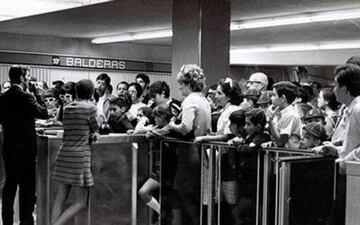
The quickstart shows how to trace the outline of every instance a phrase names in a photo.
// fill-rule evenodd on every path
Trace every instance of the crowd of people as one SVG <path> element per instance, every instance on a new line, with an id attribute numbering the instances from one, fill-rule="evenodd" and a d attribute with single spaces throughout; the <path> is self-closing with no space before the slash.
<path id="1" fill-rule="evenodd" d="M 182 102 L 170 97 L 170 85 L 163 81 L 150 82 L 149 76 L 140 72 L 131 83 L 124 81 L 117 84 L 114 91 L 111 82 L 111 77 L 104 72 L 97 76 L 95 84 L 89 80 L 70 82 L 55 81 L 50 89 L 44 82 L 31 82 L 28 66 L 14 66 L 9 69 L 9 81 L 2 84 L 3 89 L 0 98 L 0 122 L 4 131 L 3 157 L 5 162 L 6 180 L 3 191 L 3 205 L 2 216 L 4 225 L 13 224 L 13 205 L 17 184 L 20 189 L 20 224 L 33 224 L 32 214 L 35 197 L 35 159 L 36 155 L 35 120 L 37 126 L 62 126 L 64 130 L 63 143 L 56 160 L 54 178 L 60 184 L 57 193 L 51 216 L 51 225 L 64 224 L 86 205 L 89 188 L 95 183 L 91 169 L 91 143 L 97 140 L 100 134 L 116 133 L 143 134 L 156 143 L 152 146 L 159 151 L 159 138 L 166 136 L 179 138 L 199 143 L 213 141 L 226 142 L 235 148 L 218 148 L 221 155 L 221 184 L 220 191 L 223 197 L 222 203 L 227 210 L 223 214 L 229 224 L 255 224 L 255 219 L 257 154 L 260 148 L 272 146 L 294 149 L 300 148 L 312 150 L 316 153 L 338 157 L 341 176 L 345 170 L 344 161 L 360 159 L 360 116 L 360 58 L 355 56 L 334 70 L 334 81 L 327 84 L 280 81 L 273 83 L 271 78 L 260 72 L 251 74 L 245 86 L 229 77 L 220 79 L 218 83 L 207 87 L 204 71 L 197 65 L 184 65 L 176 76 L 181 94 L 184 98 Z M 152 174 L 139 191 L 140 198 L 155 211 L 154 215 L 160 215 L 160 206 L 156 196 L 152 195 L 153 191 L 159 188 L 161 175 L 166 209 L 170 224 L 199 224 L 201 165 L 201 154 L 205 154 L 197 144 L 175 144 L 163 146 L 163 154 L 161 163 L 163 174 L 160 174 L 159 163 L 160 157 L 156 157 Z M 333 207 L 334 215 L 328 224 L 344 224 L 344 202 L 340 194 Z M 76 191 L 77 200 L 64 209 L 64 204 L 70 188 Z M 340 178 L 338 191 L 346 192 Z M 33 176 L 29 176 L 29 171 L 33 171 Z M 203 168 L 205 175 L 207 168 Z"/>

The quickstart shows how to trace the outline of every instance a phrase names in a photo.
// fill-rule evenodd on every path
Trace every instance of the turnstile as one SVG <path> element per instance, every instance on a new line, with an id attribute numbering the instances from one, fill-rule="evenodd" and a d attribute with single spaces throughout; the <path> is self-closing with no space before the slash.
<path id="1" fill-rule="evenodd" d="M 333 201 L 335 197 L 335 159 L 314 154 L 305 150 L 273 149 L 264 149 L 262 155 L 263 162 L 261 165 L 262 177 L 259 177 L 259 182 L 262 182 L 262 194 L 258 206 L 259 219 L 258 224 L 267 225 L 318 225 L 325 224 L 330 212 Z"/>

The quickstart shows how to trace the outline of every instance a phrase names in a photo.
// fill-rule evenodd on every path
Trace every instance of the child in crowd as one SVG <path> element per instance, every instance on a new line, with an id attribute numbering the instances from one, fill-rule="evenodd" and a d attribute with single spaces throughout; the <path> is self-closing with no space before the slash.
<path id="1" fill-rule="evenodd" d="M 258 152 L 262 143 L 270 141 L 270 136 L 266 133 L 263 132 L 266 124 L 266 116 L 263 110 L 254 108 L 245 113 L 245 129 L 247 134 L 246 138 L 241 137 L 236 142 L 232 142 L 236 145 L 236 154 L 232 157 L 236 159 L 238 185 L 240 195 L 239 201 L 237 204 L 238 212 L 237 210 L 235 221 L 238 221 L 234 224 L 255 224 L 256 212 L 257 175 L 257 162 Z"/>
<path id="2" fill-rule="evenodd" d="M 149 107 L 145 106 L 138 109 L 137 115 L 136 117 L 137 123 L 134 129 L 127 132 L 129 134 L 144 134 L 152 128 L 154 123 L 153 120 L 153 110 Z"/>
<path id="3" fill-rule="evenodd" d="M 63 123 L 64 129 L 62 144 L 55 161 L 54 176 L 54 180 L 58 182 L 58 188 L 51 214 L 50 225 L 60 225 L 65 224 L 87 205 L 89 198 L 89 188 L 94 185 L 94 181 L 91 164 L 92 158 L 92 151 L 91 146 L 92 142 L 97 140 L 98 123 L 96 119 L 97 115 L 97 111 L 96 106 L 89 102 L 94 92 L 94 85 L 91 80 L 80 80 L 76 85 L 76 89 L 77 99 L 66 107 L 64 109 Z M 65 205 L 67 199 L 70 191 L 74 192 L 75 199 L 73 199 L 70 205 Z"/>
<path id="4" fill-rule="evenodd" d="M 160 136 L 158 134 L 165 130 L 166 124 L 167 126 L 172 117 L 169 107 L 166 103 L 164 103 L 157 106 L 152 110 L 155 123 L 155 126 L 153 127 L 147 132 L 146 137 L 153 140 L 152 154 L 154 161 L 153 166 L 153 171 L 150 177 L 142 186 L 139 191 L 139 195 L 142 200 L 152 209 L 160 216 L 160 206 L 158 201 L 150 193 L 160 188 L 160 171 L 162 171 L 161 179 L 164 197 L 166 197 L 170 187 L 171 188 L 173 179 L 175 174 L 176 158 L 175 152 L 165 143 L 163 146 L 163 150 L 160 157 L 160 144 L 158 141 L 154 140 Z M 166 132 L 167 135 L 170 135 L 169 132 Z M 161 157 L 161 165 L 160 163 L 160 159 Z M 160 166 L 162 167 L 160 170 Z"/>
<path id="5" fill-rule="evenodd" d="M 51 88 L 53 89 L 44 90 L 42 95 L 44 96 L 44 101 L 46 105 L 48 113 L 48 117 L 46 120 L 38 119 L 36 120 L 36 124 L 37 126 L 46 127 L 50 126 L 61 125 L 62 124 L 57 122 L 59 121 L 57 120 L 59 113 L 58 94 L 55 89 Z"/>
<path id="6" fill-rule="evenodd" d="M 70 81 L 71 82 L 68 82 L 59 88 L 59 94 L 60 102 L 61 102 L 58 116 L 57 120 L 61 123 L 61 122 L 63 118 L 63 111 L 65 106 L 66 106 L 75 100 L 76 96 L 75 89 L 75 83 Z"/>
<path id="7" fill-rule="evenodd" d="M 232 112 L 229 117 L 230 124 L 229 128 L 231 133 L 229 133 L 218 135 L 197 136 L 194 141 L 196 143 L 215 141 L 227 142 L 229 145 L 233 145 L 237 143 L 241 143 L 242 141 L 246 136 L 246 132 L 244 128 L 245 124 L 245 111 L 243 110 L 237 110 L 233 112 Z M 232 166 L 234 166 L 234 161 L 231 162 Z M 233 159 L 233 156 L 228 158 Z"/>
<path id="8" fill-rule="evenodd" d="M 275 143 L 277 147 L 285 147 L 292 148 L 299 143 L 301 135 L 301 120 L 299 115 L 292 104 L 297 96 L 297 87 L 292 83 L 288 81 L 282 81 L 274 84 L 273 88 L 274 96 L 272 100 L 272 105 L 268 111 L 268 120 L 270 131 Z M 263 147 L 266 147 L 270 144 L 268 143 Z"/>
<path id="9" fill-rule="evenodd" d="M 265 112 L 268 109 L 271 104 L 271 100 L 274 95 L 272 91 L 263 91 L 257 101 L 258 108 L 263 109 Z"/>
<path id="10" fill-rule="evenodd" d="M 154 122 L 153 112 L 152 108 L 146 106 L 144 107 L 139 108 L 137 115 L 137 125 L 136 125 L 134 130 L 134 134 L 138 134 L 145 133 L 150 130 L 153 126 Z"/>
<path id="11" fill-rule="evenodd" d="M 236 170 L 237 166 L 235 158 L 236 153 L 234 148 L 226 148 L 226 157 L 222 153 L 221 162 L 221 176 L 222 180 L 221 185 L 221 190 L 225 198 L 225 202 L 229 205 L 232 216 L 235 218 L 236 213 L 237 209 L 236 205 L 238 200 L 239 193 L 238 188 Z M 195 138 L 195 142 L 199 143 L 209 141 L 220 141 L 224 142 L 228 141 L 229 144 L 240 143 L 246 136 L 246 132 L 244 128 L 245 124 L 245 110 L 236 110 L 231 113 L 228 118 L 230 122 L 229 128 L 230 132 L 224 134 L 212 136 L 201 136 Z M 203 176 L 206 177 L 207 175 L 206 170 L 207 172 L 207 161 L 204 162 L 205 167 L 203 170 L 205 172 Z M 204 192 L 206 193 L 209 190 L 206 190 L 206 186 L 211 184 L 205 184 Z M 223 217 L 224 222 L 227 220 L 227 216 L 225 214 Z M 227 180 L 224 185 L 223 179 Z M 203 154 L 207 154 L 206 150 Z M 204 202 L 205 204 L 207 199 L 206 198 Z M 206 194 L 203 195 L 206 196 Z"/>
<path id="12" fill-rule="evenodd" d="M 126 115 L 127 110 L 128 111 L 131 104 L 130 96 L 127 94 L 122 94 L 124 95 L 119 95 L 119 97 L 114 98 L 110 100 L 110 104 L 109 111 L 110 109 L 110 114 L 108 122 L 110 132 L 115 133 L 127 133 L 128 130 L 132 130 L 134 128 L 130 121 L 129 120 Z"/>
<path id="13" fill-rule="evenodd" d="M 229 118 L 230 122 L 230 129 L 231 133 L 232 134 L 228 135 L 228 139 L 227 143 L 230 145 L 234 145 L 238 143 L 241 143 L 244 138 L 246 137 L 245 124 L 245 111 L 243 110 L 237 110 L 230 114 Z"/>
<path id="14" fill-rule="evenodd" d="M 55 120 L 59 110 L 58 100 L 57 97 L 58 97 L 54 90 L 55 89 L 48 89 L 50 90 L 46 90 L 44 96 L 45 100 L 44 98 L 47 107 L 49 119 L 50 121 L 54 121 Z"/>
<path id="15" fill-rule="evenodd" d="M 262 93 L 258 90 L 253 88 L 251 88 L 247 90 L 244 95 L 244 99 L 243 101 L 248 103 L 248 109 L 246 110 L 249 110 L 253 108 L 257 108 L 258 107 L 257 102 L 261 94 Z"/>
<path id="16" fill-rule="evenodd" d="M 303 128 L 303 135 L 301 139 L 299 148 L 304 149 L 313 148 L 317 146 L 321 145 L 321 143 L 327 139 L 326 131 L 324 127 L 321 123 L 317 122 L 311 122 L 306 124 Z"/>
<path id="17" fill-rule="evenodd" d="M 305 118 L 305 124 L 307 124 L 313 122 L 318 122 L 322 124 L 326 123 L 325 122 L 325 118 L 323 113 L 320 109 L 316 108 L 313 108 L 306 113 Z"/>

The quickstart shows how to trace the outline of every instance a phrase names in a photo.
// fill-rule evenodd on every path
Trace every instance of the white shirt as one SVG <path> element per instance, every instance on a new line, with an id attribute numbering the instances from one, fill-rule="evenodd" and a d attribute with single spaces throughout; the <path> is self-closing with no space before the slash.
<path id="1" fill-rule="evenodd" d="M 289 140 L 288 141 L 285 145 L 285 147 L 289 147 L 293 146 L 294 137 L 296 139 L 300 139 L 301 135 L 301 120 L 299 115 L 293 105 L 290 105 L 280 111 L 280 115 L 273 119 L 278 122 L 276 122 L 275 125 L 281 135 L 285 134 L 289 136 Z"/>
<path id="2" fill-rule="evenodd" d="M 231 133 L 230 128 L 230 123 L 231 123 L 229 119 L 230 114 L 237 110 L 241 109 L 240 108 L 239 106 L 230 104 L 231 103 L 227 103 L 221 113 L 218 119 L 217 124 L 217 134 L 229 134 Z"/>
<path id="3" fill-rule="evenodd" d="M 98 117 L 103 116 L 105 119 L 105 113 L 104 115 L 103 107 L 106 97 L 105 93 L 103 96 L 99 97 L 99 99 L 97 105 L 97 111 L 98 115 L 97 115 Z"/>
<path id="4" fill-rule="evenodd" d="M 345 121 L 346 125 L 344 141 L 343 146 L 339 153 L 340 158 L 342 158 L 346 157 L 347 160 L 351 160 L 355 158 L 357 156 L 359 159 L 360 155 L 359 154 L 360 152 L 355 150 L 360 146 L 360 96 L 359 96 L 354 99 L 353 100 L 347 109 L 348 110 L 343 113 L 347 113 L 344 116 L 347 121 Z M 353 155 L 356 155 L 355 157 L 351 155 L 355 154 Z M 349 157 L 346 155 L 350 155 L 350 156 Z"/>

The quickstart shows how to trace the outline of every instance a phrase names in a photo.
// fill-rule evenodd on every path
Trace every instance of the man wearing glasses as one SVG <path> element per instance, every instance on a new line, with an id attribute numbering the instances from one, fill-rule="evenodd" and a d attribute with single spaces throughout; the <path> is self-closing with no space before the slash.
<path id="1" fill-rule="evenodd" d="M 255 89 L 260 91 L 264 91 L 267 90 L 268 84 L 268 79 L 267 75 L 261 72 L 257 72 L 252 74 L 251 75 L 246 85 L 247 89 L 251 89 L 249 88 Z"/>

